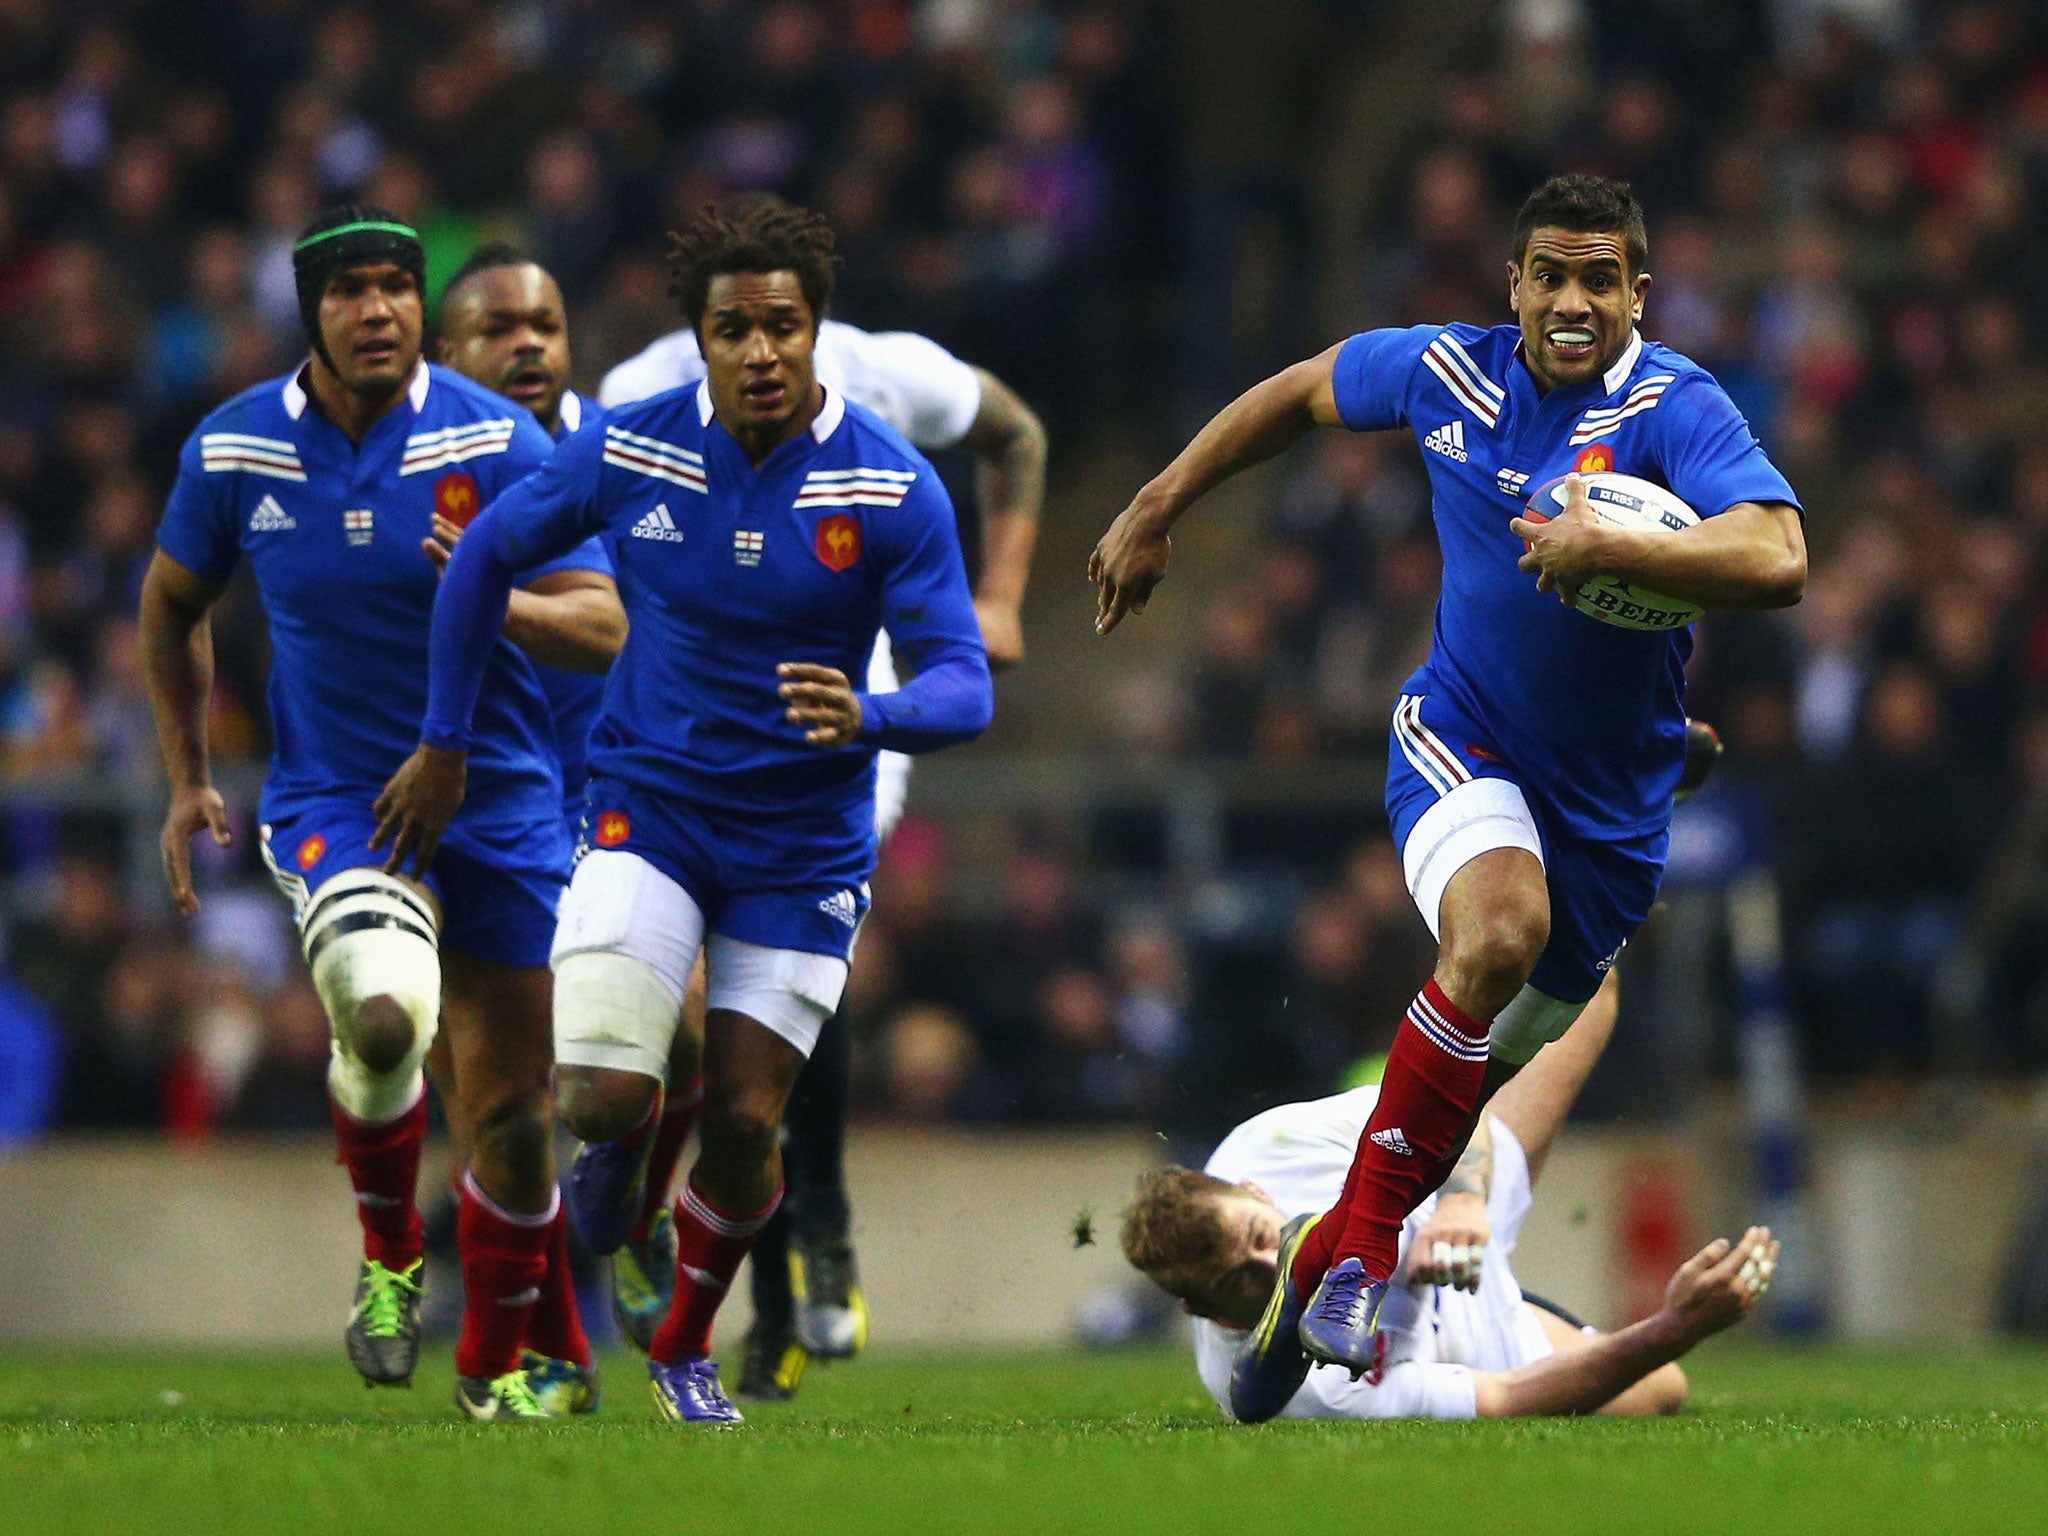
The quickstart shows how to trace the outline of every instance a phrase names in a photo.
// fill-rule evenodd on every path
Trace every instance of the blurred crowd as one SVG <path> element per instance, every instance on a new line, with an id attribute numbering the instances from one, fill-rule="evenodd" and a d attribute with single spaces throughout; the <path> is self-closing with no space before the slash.
<path id="1" fill-rule="evenodd" d="M 1129 5 L 1076 0 L 414 0 L 0 1 L 0 780 L 150 784 L 158 773 L 132 614 L 178 445 L 206 409 L 304 355 L 289 246 L 318 208 L 347 197 L 383 203 L 416 223 L 428 249 L 429 295 L 487 237 L 527 247 L 559 278 L 569 304 L 580 387 L 678 321 L 665 292 L 664 235 L 704 202 L 738 188 L 770 188 L 828 212 L 846 261 L 836 311 L 859 324 L 924 330 L 1011 381 L 1061 427 L 1124 388 L 1137 363 L 1091 339 L 1107 314 L 1146 309 L 1163 272 L 1155 228 L 1170 185 L 1174 138 L 1157 66 Z M 207 1130 L 219 1124 L 292 1122 L 319 1113 L 317 1005 L 297 979 L 274 901 L 233 881 L 254 874 L 248 825 L 191 944 L 174 941 L 135 884 L 122 825 L 26 806 L 0 818 L 0 860 L 11 893 L 13 990 L 0 991 L 0 1052 L 21 1051 L 13 1092 L 25 1119 Z M 238 585 L 218 614 L 213 754 L 226 767 L 263 759 L 265 641 L 253 594 Z"/>
<path id="2" fill-rule="evenodd" d="M 1014 382 L 1072 445 L 1106 415 L 1161 433 L 1183 426 L 1188 400 L 1156 385 L 1159 359 L 1214 371 L 1229 291 L 1203 252 L 1228 246 L 1232 208 L 1280 208 L 1286 284 L 1332 249 L 1360 253 L 1335 282 L 1346 326 L 1506 318 L 1506 231 L 1520 196 L 1551 171 L 1580 168 L 1628 178 L 1649 209 L 1653 283 L 1645 329 L 1715 371 L 1803 496 L 1814 559 L 1806 603 L 1791 613 L 1703 623 L 1691 707 L 1728 739 L 1727 779 L 1771 808 L 1808 1060 L 1826 1071 L 1871 1072 L 1926 1064 L 1928 993 L 1999 833 L 2048 763 L 2048 25 L 2022 3 L 1834 5 L 1796 0 L 1507 0 L 1485 53 L 1448 62 L 1397 149 L 1405 180 L 1358 232 L 1310 231 L 1321 160 L 1304 138 L 1232 181 L 1197 163 L 1219 126 L 1187 117 L 1186 73 L 1162 9 L 1133 0 L 220 0 L 0 0 L 0 782 L 152 784 L 157 772 L 131 614 L 177 445 L 206 408 L 303 353 L 288 246 L 321 204 L 358 195 L 413 218 L 427 239 L 430 291 L 485 237 L 523 242 L 563 281 L 582 386 L 675 321 L 664 292 L 662 233 L 711 195 L 765 185 L 825 209 L 848 257 L 837 312 L 861 324 L 918 328 Z M 1089 818 L 975 837 L 913 816 L 886 852 L 852 990 L 868 1111 L 918 1120 L 1127 1119 L 1202 1129 L 1236 1107 L 1369 1074 L 1431 953 L 1372 806 L 1342 826 L 1261 830 L 1302 857 L 1244 861 L 1197 890 L 1147 878 Z M 181 935 L 142 894 L 129 828 L 21 799 L 0 816 L 8 921 L 0 1016 L 0 1138 L 35 1123 L 168 1126 L 182 1134 L 320 1123 L 324 1031 L 280 904 L 253 879 L 253 827 L 210 861 L 207 910 Z M 1427 649 L 1438 570 L 1422 464 L 1405 438 L 1318 434 L 1285 463 L 1242 578 L 1217 583 L 1181 674 L 1113 690 L 1120 747 L 1285 770 L 1338 756 L 1379 757 L 1396 689 Z M 213 751 L 226 764 L 262 761 L 264 641 L 251 593 L 236 587 L 220 614 Z M 2048 1064 L 2048 1043 L 2024 1023 L 2040 962 L 2015 954 L 2000 971 L 1993 1065 Z"/>
<path id="3" fill-rule="evenodd" d="M 1521 197 L 1548 173 L 1582 169 L 1628 180 L 1648 209 L 1652 274 L 1645 331 L 1714 371 L 1803 498 L 1812 558 L 1806 601 L 1783 615 L 1711 615 L 1699 627 L 1689 711 L 1718 725 L 1730 749 L 1724 777 L 1761 795 L 1771 812 L 1808 1062 L 1822 1071 L 1868 1073 L 1930 1064 L 1929 989 L 1957 941 L 1980 871 L 2023 797 L 2048 781 L 2048 64 L 2048 25 L 2038 7 L 1996 3 L 1884 7 L 1680 5 L 1531 0 L 1504 6 L 1496 51 L 1478 67 L 1450 73 L 1413 129 L 1406 192 L 1376 220 L 1351 296 L 1353 326 L 1508 321 L 1505 237 Z M 1406 435 L 1320 434 L 1296 451 L 1269 506 L 1264 537 L 1204 613 L 1186 673 L 1123 715 L 1127 742 L 1287 767 L 1336 751 L 1381 751 L 1398 687 L 1428 650 L 1438 569 L 1421 456 Z M 2006 946 L 1984 1022 L 1984 1058 L 1997 1065 L 2048 1065 L 2037 930 Z"/>

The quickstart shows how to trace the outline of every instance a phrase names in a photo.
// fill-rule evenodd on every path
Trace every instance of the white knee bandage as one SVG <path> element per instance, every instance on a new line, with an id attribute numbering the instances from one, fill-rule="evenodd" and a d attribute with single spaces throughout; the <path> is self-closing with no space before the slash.
<path id="1" fill-rule="evenodd" d="M 662 976 L 642 960 L 611 951 L 581 950 L 555 960 L 553 1010 L 555 1053 L 557 1064 L 617 1070 L 664 1080 L 683 998 Z"/>
<path id="2" fill-rule="evenodd" d="M 1571 1003 L 1554 998 L 1526 985 L 1493 1020 L 1489 1033 L 1490 1054 L 1497 1059 L 1517 1065 L 1525 1064 L 1546 1044 L 1561 1037 L 1589 1004 Z"/>
<path id="3" fill-rule="evenodd" d="M 440 979 L 435 918 L 425 900 L 403 882 L 376 869 L 358 868 L 340 872 L 310 894 L 301 923 L 303 950 L 333 1029 L 334 1045 L 328 1080 L 338 1103 L 352 1116 L 368 1123 L 382 1123 L 409 1108 L 421 1092 L 421 1067 L 439 1024 Z M 412 1041 L 403 1059 L 387 1072 L 372 1072 L 354 1053 L 357 1013 L 368 1000 L 381 997 L 392 999 L 412 1023 Z"/>

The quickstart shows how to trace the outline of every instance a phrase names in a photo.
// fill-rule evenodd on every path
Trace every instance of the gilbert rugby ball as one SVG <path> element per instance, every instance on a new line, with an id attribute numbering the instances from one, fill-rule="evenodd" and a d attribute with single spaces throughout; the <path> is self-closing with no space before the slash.
<path id="1" fill-rule="evenodd" d="M 1641 478 L 1615 472 L 1603 471 L 1584 474 L 1589 502 L 1596 516 L 1611 526 L 1655 532 L 1675 532 L 1695 525 L 1701 520 L 1693 508 L 1667 489 Z M 1703 613 L 1698 605 L 1660 595 L 1616 577 L 1599 577 L 1578 589 L 1577 611 L 1612 626 L 1639 631 L 1668 631 L 1690 624 Z M 1524 515 L 1531 521 L 1547 521 L 1563 512 L 1566 498 L 1565 480 L 1561 477 L 1543 486 L 1532 496 Z"/>

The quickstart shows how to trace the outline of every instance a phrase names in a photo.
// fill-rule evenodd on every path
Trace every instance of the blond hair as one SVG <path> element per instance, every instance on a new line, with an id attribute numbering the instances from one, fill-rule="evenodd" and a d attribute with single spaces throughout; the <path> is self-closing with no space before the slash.
<path id="1" fill-rule="evenodd" d="M 1238 1186 L 1208 1174 L 1170 1164 L 1141 1173 L 1132 1201 L 1122 1213 L 1120 1243 L 1128 1261 L 1169 1293 L 1184 1300 L 1201 1300 L 1208 1295 L 1225 1267 L 1226 1234 L 1218 1197 L 1238 1192 Z"/>

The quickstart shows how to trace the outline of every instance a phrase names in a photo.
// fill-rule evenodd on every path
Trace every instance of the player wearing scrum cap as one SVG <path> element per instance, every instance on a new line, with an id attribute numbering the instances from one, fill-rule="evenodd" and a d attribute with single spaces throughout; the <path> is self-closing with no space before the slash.
<path id="1" fill-rule="evenodd" d="M 547 952 L 570 858 L 552 725 L 534 661 L 602 668 L 619 649 L 625 624 L 606 558 L 593 542 L 526 570 L 501 632 L 479 642 L 484 681 L 468 805 L 432 863 L 408 876 L 389 871 L 375 848 L 374 798 L 417 738 L 426 703 L 425 655 L 437 571 L 422 551 L 436 518 L 472 510 L 546 461 L 553 444 L 525 410 L 421 358 L 423 256 L 417 233 L 382 208 L 352 204 L 321 215 L 295 245 L 294 262 L 311 355 L 293 374 L 256 386 L 212 412 L 186 442 L 140 602 L 149 687 L 173 795 L 161 838 L 166 877 L 182 910 L 196 911 L 187 844 L 202 829 L 228 842 L 226 809 L 210 782 L 205 724 L 213 661 L 208 612 L 243 558 L 252 565 L 274 643 L 269 695 L 276 744 L 261 803 L 263 854 L 292 904 L 334 1036 L 329 1084 L 340 1156 L 354 1186 L 366 1247 L 346 1339 L 351 1360 L 371 1385 L 409 1383 L 417 1356 L 422 1239 L 415 1192 L 426 1115 L 421 1064 L 442 1025 L 449 1035 L 472 1152 L 458 1191 L 466 1308 L 457 1353 L 459 1406 L 478 1419 L 543 1417 L 519 1364 L 561 1209 L 552 1162 Z"/>
<path id="2" fill-rule="evenodd" d="M 980 559 L 973 601 L 992 670 L 1018 665 L 1025 655 L 1021 613 L 1042 502 L 1047 444 L 1037 415 L 1001 380 L 915 332 L 874 332 L 828 317 L 819 326 L 814 362 L 820 382 L 869 409 L 928 455 L 963 448 L 975 458 Z M 850 1086 L 851 1046 L 843 1015 L 828 1021 L 789 1105 L 786 1126 L 787 1197 L 751 1255 L 750 1278 L 756 1320 L 747 1342 L 737 1391 L 756 1400 L 782 1400 L 794 1393 L 808 1359 L 849 1357 L 864 1345 L 869 1321 L 851 1239 L 851 1206 L 844 1175 L 843 1143 Z M 678 1062 L 661 1121 L 651 1132 L 641 1212 L 613 1258 L 614 1310 L 623 1332 L 644 1348 L 667 1305 L 668 1194 L 697 1101 L 689 1090 L 702 998 L 678 1041 L 690 1059 Z M 705 361 L 693 326 L 661 337 L 604 375 L 598 397 L 608 409 L 702 381 Z M 877 757 L 876 834 L 885 841 L 905 808 L 911 760 L 906 754 L 884 752 Z M 892 690 L 898 682 L 885 630 L 868 668 L 872 691 Z"/>
<path id="3" fill-rule="evenodd" d="M 1445 568 L 1431 656 L 1405 686 L 1393 723 L 1386 801 L 1412 895 L 1441 946 L 1437 968 L 1397 1032 L 1382 1089 L 1338 1200 L 1291 1228 L 1269 1308 L 1241 1357 L 1235 1410 L 1245 1419 L 1281 1411 L 1315 1359 L 1369 1370 L 1404 1219 L 1444 1179 L 1489 1095 L 1571 1024 L 1654 902 L 1668 848 L 1671 801 L 1686 749 L 1682 678 L 1690 631 L 1631 632 L 1570 611 L 1582 584 L 1616 576 L 1698 607 L 1769 608 L 1799 600 L 1807 562 L 1797 498 L 1708 372 L 1638 331 L 1651 281 L 1642 211 L 1622 184 L 1570 175 L 1538 187 L 1517 215 L 1507 271 L 1514 325 L 1431 325 L 1365 332 L 1256 386 L 1220 413 L 1115 521 L 1093 554 L 1102 634 L 1144 607 L 1166 570 L 1171 526 L 1206 491 L 1320 426 L 1414 430 L 1430 479 Z M 1657 534 L 1610 528 L 1595 518 L 1576 477 L 1561 515 L 1543 524 L 1519 516 L 1534 488 L 1600 468 L 1666 486 L 1701 515 L 1697 527 Z"/>
<path id="4" fill-rule="evenodd" d="M 1521 1291 L 1510 1265 L 1551 1142 L 1612 1032 L 1616 1010 L 1612 978 L 1566 1037 L 1542 1049 L 1523 1072 L 1496 1097 L 1445 1184 L 1410 1215 L 1404 1227 L 1401 1283 L 1390 1293 L 1382 1326 L 1390 1345 L 1378 1369 L 1360 1381 L 1341 1371 L 1312 1370 L 1278 1412 L 1294 1418 L 1457 1418 L 1588 1413 L 1674 1413 L 1684 1402 L 1687 1381 L 1675 1361 L 1703 1339 L 1740 1321 L 1767 1290 L 1779 1249 L 1765 1228 L 1751 1228 L 1738 1243 L 1712 1242 L 1675 1273 L 1655 1316 L 1609 1335 L 1585 1328 L 1560 1308 Z M 1197 1373 L 1220 1407 L 1231 1412 L 1233 1362 L 1272 1294 L 1281 1236 L 1290 1219 L 1325 1209 L 1337 1196 L 1378 1094 L 1368 1087 L 1260 1113 L 1227 1136 L 1201 1173 L 1171 1166 L 1144 1174 L 1121 1227 L 1125 1257 L 1181 1301 L 1193 1318 Z"/>

